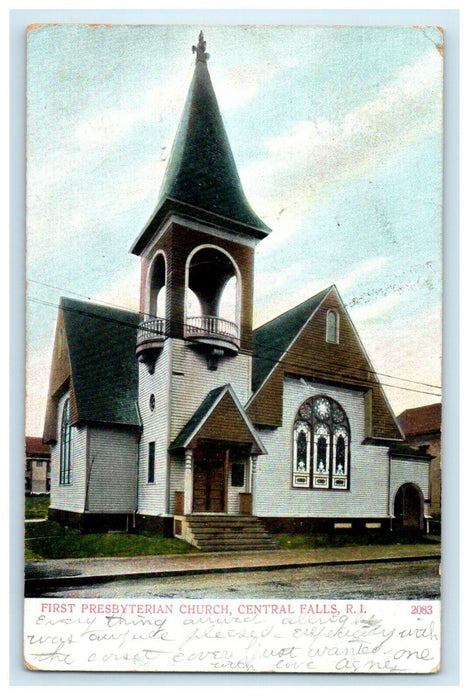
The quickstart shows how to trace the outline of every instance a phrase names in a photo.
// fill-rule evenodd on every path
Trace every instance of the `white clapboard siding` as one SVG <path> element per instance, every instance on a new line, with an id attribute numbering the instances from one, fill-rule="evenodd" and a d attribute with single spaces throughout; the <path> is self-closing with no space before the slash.
<path id="1" fill-rule="evenodd" d="M 426 460 L 413 460 L 397 457 L 392 457 L 391 462 L 390 485 L 390 501 L 389 505 L 391 513 L 394 513 L 394 500 L 399 487 L 407 483 L 412 483 L 419 487 L 425 500 L 429 499 L 430 495 L 430 462 Z"/>
<path id="2" fill-rule="evenodd" d="M 241 487 L 236 487 L 231 485 L 231 466 L 228 475 L 228 481 L 227 486 L 228 490 L 227 497 L 227 508 L 228 514 L 237 515 L 240 513 L 240 494 L 248 491 L 247 485 L 248 483 L 249 465 L 245 465 L 244 478 L 244 485 Z"/>
<path id="3" fill-rule="evenodd" d="M 80 513 L 84 512 L 85 500 L 87 438 L 87 427 L 80 428 L 72 427 L 71 432 L 71 467 L 69 484 L 60 484 L 60 473 L 61 427 L 62 412 L 65 401 L 69 396 L 68 392 L 60 399 L 58 407 L 58 426 L 57 433 L 58 439 L 56 445 L 52 447 L 51 454 L 51 508 Z"/>
<path id="4" fill-rule="evenodd" d="M 167 339 L 158 357 L 153 374 L 149 373 L 145 365 L 140 364 L 139 371 L 139 409 L 143 425 L 143 429 L 140 439 L 138 467 L 138 513 L 146 515 L 159 515 L 166 512 L 167 508 L 166 500 L 168 464 L 169 400 L 172 360 L 171 356 L 173 340 Z M 155 442 L 155 476 L 154 483 L 148 483 L 148 446 L 150 442 Z M 150 395 L 155 394 L 155 410 L 150 410 Z"/>
<path id="5" fill-rule="evenodd" d="M 287 377 L 284 381 L 283 426 L 275 430 L 260 430 L 259 434 L 269 454 L 259 456 L 254 481 L 253 511 L 256 516 L 287 517 L 388 517 L 388 484 L 389 460 L 387 447 L 362 444 L 365 434 L 365 404 L 363 392 L 327 386 Z M 351 433 L 350 489 L 342 491 L 292 488 L 293 424 L 300 405 L 308 398 L 317 394 L 323 394 L 339 402 L 346 412 L 349 420 Z"/>
<path id="6" fill-rule="evenodd" d="M 175 438 L 200 405 L 208 393 L 213 389 L 230 383 L 242 405 L 246 403 L 250 394 L 251 358 L 243 353 L 233 357 L 221 358 L 216 371 L 208 370 L 206 357 L 181 340 L 174 340 L 171 413 L 171 441 Z"/>
<path id="7" fill-rule="evenodd" d="M 89 473 L 87 507 L 88 512 L 105 513 L 134 512 L 136 507 L 137 481 L 137 464 L 138 434 L 123 429 L 110 427 L 102 428 L 89 428 Z"/>
<path id="8" fill-rule="evenodd" d="M 47 468 L 47 462 L 44 460 L 31 460 L 31 494 L 40 494 L 46 492 Z"/>

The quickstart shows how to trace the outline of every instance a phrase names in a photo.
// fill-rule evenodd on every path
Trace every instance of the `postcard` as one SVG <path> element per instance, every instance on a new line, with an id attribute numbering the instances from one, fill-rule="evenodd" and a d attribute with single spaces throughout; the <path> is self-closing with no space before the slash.
<path id="1" fill-rule="evenodd" d="M 131 25 L 39 24 L 27 28 L 27 375 L 26 407 L 24 665 L 32 671 L 86 671 L 380 674 L 432 674 L 440 669 L 442 170 L 443 28 L 430 26 Z"/>

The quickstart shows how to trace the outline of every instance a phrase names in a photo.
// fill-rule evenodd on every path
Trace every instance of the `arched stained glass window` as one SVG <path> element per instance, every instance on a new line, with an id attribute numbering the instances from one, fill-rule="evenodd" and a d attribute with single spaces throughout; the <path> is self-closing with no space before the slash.
<path id="1" fill-rule="evenodd" d="M 335 344 L 339 344 L 339 316 L 337 311 L 331 309 L 327 312 L 326 323 L 326 342 Z"/>
<path id="2" fill-rule="evenodd" d="M 338 402 L 326 396 L 315 396 L 304 402 L 298 410 L 294 425 L 293 438 L 293 486 L 303 488 L 330 489 L 344 490 L 349 488 L 350 466 L 350 429 L 348 420 L 345 412 Z"/>
<path id="3" fill-rule="evenodd" d="M 71 470 L 71 427 L 70 404 L 70 400 L 68 397 L 64 403 L 62 413 L 61 429 L 60 448 L 60 471 L 59 478 L 60 484 L 70 484 Z"/>
<path id="4" fill-rule="evenodd" d="M 347 484 L 349 455 L 349 435 L 344 426 L 340 425 L 340 426 L 335 427 L 333 435 L 332 475 L 332 482 L 333 488 L 347 488 Z"/>
<path id="5" fill-rule="evenodd" d="M 310 483 L 310 446 L 311 440 L 310 429 L 308 423 L 301 421 L 296 423 L 294 431 L 294 485 L 299 486 L 308 487 Z"/>

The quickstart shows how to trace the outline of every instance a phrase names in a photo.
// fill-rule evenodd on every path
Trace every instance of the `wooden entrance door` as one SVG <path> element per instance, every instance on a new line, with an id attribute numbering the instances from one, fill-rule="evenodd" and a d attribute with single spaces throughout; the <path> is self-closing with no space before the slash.
<path id="1" fill-rule="evenodd" d="M 193 508 L 193 512 L 202 512 L 223 513 L 226 509 L 226 449 L 203 448 L 196 451 L 194 459 Z"/>

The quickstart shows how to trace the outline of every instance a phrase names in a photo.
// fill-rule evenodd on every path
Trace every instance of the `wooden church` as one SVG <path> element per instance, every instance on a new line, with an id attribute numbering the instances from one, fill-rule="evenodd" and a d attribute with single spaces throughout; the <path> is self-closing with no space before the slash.
<path id="1" fill-rule="evenodd" d="M 368 356 L 334 285 L 253 331 L 254 248 L 271 232 L 247 203 L 208 72 L 205 42 L 200 34 L 193 77 L 154 213 L 130 249 L 141 258 L 140 314 L 62 297 L 58 314 L 43 442 L 51 445 L 51 519 L 85 530 L 118 529 L 160 531 L 185 539 L 201 549 L 269 548 L 272 544 L 271 532 L 290 529 L 314 530 L 424 528 L 428 509 L 430 455 L 407 446 Z"/>

